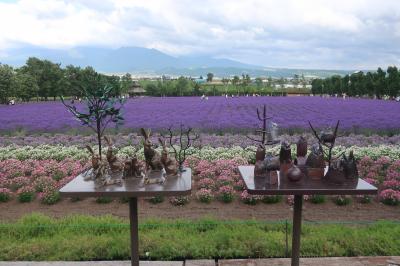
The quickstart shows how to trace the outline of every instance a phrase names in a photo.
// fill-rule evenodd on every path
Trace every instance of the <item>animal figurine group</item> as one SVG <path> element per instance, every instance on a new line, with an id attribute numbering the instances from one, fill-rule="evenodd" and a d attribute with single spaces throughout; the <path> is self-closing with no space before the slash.
<path id="1" fill-rule="evenodd" d="M 169 152 L 166 145 L 165 140 L 159 138 L 159 143 L 162 145 L 163 149 L 161 156 L 158 151 L 154 149 L 150 138 L 151 130 L 146 130 L 141 127 L 141 133 L 144 139 L 144 153 L 146 165 L 145 170 L 146 170 L 145 179 L 145 184 L 160 183 L 164 182 L 165 177 L 174 176 L 178 175 L 178 167 L 177 163 L 175 159 L 169 156 Z"/>
<path id="2" fill-rule="evenodd" d="M 107 136 L 103 137 L 107 145 L 107 150 L 105 158 L 100 158 L 99 154 L 95 153 L 93 149 L 87 145 L 86 148 L 91 155 L 91 162 L 92 168 L 84 173 L 84 178 L 86 181 L 93 180 L 103 185 L 122 184 L 122 179 L 134 177 L 135 178 L 143 178 L 145 184 L 163 183 L 165 179 L 171 176 L 177 176 L 179 171 L 176 159 L 170 156 L 166 143 L 164 139 L 159 138 L 159 144 L 163 147 L 161 154 L 153 147 L 153 144 L 150 138 L 151 131 L 142 128 L 140 131 L 143 138 L 144 155 L 145 159 L 144 164 L 135 156 L 128 158 L 122 158 L 117 156 L 111 138 Z"/>
<path id="3" fill-rule="evenodd" d="M 84 173 L 84 179 L 85 181 L 92 180 L 96 181 L 101 185 L 107 185 L 120 184 L 122 183 L 121 178 L 113 178 L 113 172 L 112 174 L 111 166 L 108 160 L 103 158 L 100 158 L 100 155 L 96 154 L 91 147 L 87 145 L 86 147 L 89 152 L 91 153 L 92 157 L 91 159 L 92 167 L 90 170 Z"/>
<path id="4" fill-rule="evenodd" d="M 323 143 L 334 143 L 335 139 L 331 139 L 331 133 L 321 133 L 320 138 L 322 141 L 313 145 L 309 154 L 307 148 L 307 140 L 301 136 L 297 143 L 297 147 L 296 158 L 292 161 L 291 148 L 290 144 L 284 141 L 281 144 L 279 156 L 274 156 L 270 153 L 266 153 L 262 147 L 258 147 L 256 154 L 256 161 L 253 175 L 257 178 L 266 178 L 266 184 L 273 185 L 278 183 L 273 179 L 271 173 L 279 171 L 280 177 L 286 179 L 290 182 L 298 182 L 305 178 L 313 180 L 322 180 L 334 183 L 340 183 L 356 181 L 358 177 L 358 172 L 355 158 L 352 150 L 349 155 L 344 154 L 339 158 L 332 160 L 332 164 L 328 167 L 324 157 Z"/>
<path id="5" fill-rule="evenodd" d="M 142 168 L 138 161 L 136 157 L 125 159 L 116 156 L 116 152 L 113 148 L 113 143 L 110 137 L 105 136 L 104 139 L 107 145 L 107 150 L 105 158 L 100 158 L 100 155 L 95 153 L 91 147 L 87 145 L 86 147 L 92 156 L 91 161 L 93 167 L 84 174 L 84 181 L 93 180 L 104 186 L 107 185 L 122 185 L 122 178 L 135 177 L 142 177 Z"/>

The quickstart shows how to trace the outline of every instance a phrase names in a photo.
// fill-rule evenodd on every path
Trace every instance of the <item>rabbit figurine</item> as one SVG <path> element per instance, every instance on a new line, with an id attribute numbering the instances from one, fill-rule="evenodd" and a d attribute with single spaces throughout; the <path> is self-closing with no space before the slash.
<path id="1" fill-rule="evenodd" d="M 104 138 L 108 146 L 106 157 L 110 167 L 111 171 L 115 173 L 116 172 L 122 172 L 124 169 L 125 163 L 114 154 L 113 147 L 112 139 L 106 136 Z"/>
<path id="2" fill-rule="evenodd" d="M 91 175 L 85 175 L 84 178 L 85 181 L 91 180 L 102 179 L 107 173 L 107 163 L 106 161 L 101 159 L 99 155 L 94 152 L 92 148 L 88 145 L 86 145 L 86 149 L 90 152 L 92 157 L 91 160 L 92 164 L 92 168 Z"/>
<path id="3" fill-rule="evenodd" d="M 156 171 L 160 171 L 164 168 L 161 162 L 161 157 L 159 153 L 159 152 L 152 148 L 152 143 L 150 139 L 151 130 L 147 130 L 147 131 L 143 128 L 141 128 L 141 133 L 144 138 L 144 153 L 146 164 L 146 168 L 147 170 L 150 166 L 150 169 Z"/>
<path id="4" fill-rule="evenodd" d="M 168 150 L 166 146 L 165 140 L 159 138 L 159 141 L 163 148 L 163 150 L 161 156 L 161 161 L 163 165 L 166 172 L 167 176 L 172 176 L 177 175 L 178 171 L 177 170 L 177 161 L 173 158 L 170 157 L 169 154 Z"/>
<path id="5" fill-rule="evenodd" d="M 135 156 L 130 159 L 128 159 L 125 161 L 124 172 L 124 178 L 131 177 L 142 177 L 142 168 L 139 161 L 136 156 Z"/>

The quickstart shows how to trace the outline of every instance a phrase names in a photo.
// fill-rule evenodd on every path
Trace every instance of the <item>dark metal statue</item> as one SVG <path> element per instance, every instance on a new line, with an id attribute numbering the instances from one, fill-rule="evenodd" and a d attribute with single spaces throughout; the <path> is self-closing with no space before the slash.
<path id="1" fill-rule="evenodd" d="M 279 157 L 280 163 L 291 163 L 292 161 L 291 152 L 291 148 L 289 143 L 285 141 L 284 140 L 281 144 L 280 152 Z"/>
<path id="2" fill-rule="evenodd" d="M 291 148 L 289 143 L 285 141 L 284 140 L 281 144 L 280 153 L 279 152 L 280 168 L 280 173 L 283 177 L 284 176 L 286 175 L 288 170 L 292 165 Z"/>
<path id="3" fill-rule="evenodd" d="M 332 161 L 332 150 L 335 144 L 336 139 L 340 122 L 339 120 L 338 120 L 336 125 L 334 131 L 333 131 L 329 129 L 325 131 L 321 131 L 319 135 L 316 131 L 312 125 L 310 121 L 309 122 L 310 127 L 314 135 L 317 139 L 321 147 L 325 147 L 328 149 L 328 153 L 327 153 L 322 149 L 326 156 L 327 156 L 328 161 L 328 165 L 330 168 Z"/>
<path id="4" fill-rule="evenodd" d="M 255 134 L 261 134 L 261 139 L 256 139 L 246 135 L 246 137 L 258 143 L 259 143 L 257 149 L 255 157 L 256 159 L 254 173 L 255 176 L 266 176 L 267 172 L 266 166 L 264 161 L 266 153 L 266 145 L 272 145 L 278 143 L 277 136 L 277 128 L 278 130 L 277 124 L 269 120 L 273 117 L 267 116 L 266 109 L 266 105 L 263 106 L 263 112 L 261 116 L 260 111 L 257 107 L 257 116 L 258 120 L 262 122 L 262 126 L 255 130 Z"/>
<path id="5" fill-rule="evenodd" d="M 343 155 L 342 163 L 345 175 L 347 179 L 353 179 L 358 178 L 358 171 L 355 157 L 354 156 L 353 151 L 350 151 L 350 153 L 348 157 L 344 154 Z"/>

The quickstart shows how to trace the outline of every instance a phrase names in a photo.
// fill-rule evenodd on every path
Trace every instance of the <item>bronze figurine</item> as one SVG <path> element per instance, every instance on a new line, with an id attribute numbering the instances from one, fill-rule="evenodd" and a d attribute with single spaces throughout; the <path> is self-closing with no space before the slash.
<path id="1" fill-rule="evenodd" d="M 161 171 L 162 171 L 163 167 L 161 161 L 161 157 L 158 151 L 157 151 L 152 147 L 152 143 L 150 139 L 151 130 L 150 129 L 146 131 L 144 128 L 141 128 L 141 133 L 144 138 L 144 143 L 143 141 L 144 149 L 144 153 L 146 165 L 146 170 Z"/>
<path id="2" fill-rule="evenodd" d="M 109 166 L 112 172 L 114 173 L 118 172 L 122 172 L 124 170 L 125 164 L 123 160 L 119 158 L 114 154 L 113 145 L 111 138 L 107 136 L 104 136 L 104 140 L 106 141 L 108 148 L 106 155 L 106 158 L 109 164 Z"/>
<path id="3" fill-rule="evenodd" d="M 159 141 L 163 148 L 163 150 L 161 156 L 161 162 L 163 165 L 166 172 L 167 176 L 173 176 L 178 174 L 178 165 L 176 159 L 169 156 L 169 152 L 168 150 L 164 139 L 159 138 Z"/>

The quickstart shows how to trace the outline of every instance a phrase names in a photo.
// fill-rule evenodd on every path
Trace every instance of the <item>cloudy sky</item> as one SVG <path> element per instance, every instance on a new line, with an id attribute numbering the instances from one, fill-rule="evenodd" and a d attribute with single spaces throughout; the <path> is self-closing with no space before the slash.
<path id="1" fill-rule="evenodd" d="M 334 0 L 318 0 L 314 1 L 286 0 L 245 0 L 231 1 L 227 0 L 175 1 L 161 0 L 157 1 L 149 0 L 130 1 L 126 0 L 73 0 L 69 1 L 49 0 L 0 0 L 0 55 L 7 55 L 7 51 L 14 48 L 29 45 L 60 49 L 72 48 L 76 46 L 97 46 L 117 48 L 123 46 L 137 46 L 157 49 L 173 56 L 190 55 L 208 55 L 238 60 L 242 62 L 263 66 L 338 69 L 375 69 L 379 66 L 400 65 L 400 1 L 396 0 Z"/>

